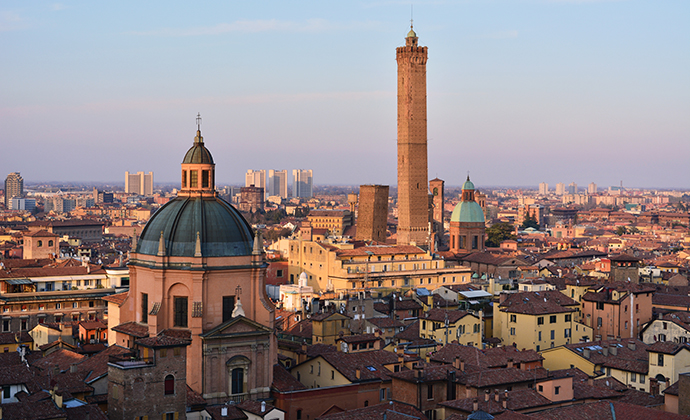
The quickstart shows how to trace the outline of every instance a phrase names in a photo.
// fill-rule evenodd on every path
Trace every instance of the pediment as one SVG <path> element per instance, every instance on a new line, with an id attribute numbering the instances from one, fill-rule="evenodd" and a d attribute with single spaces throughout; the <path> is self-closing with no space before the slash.
<path id="1" fill-rule="evenodd" d="M 238 316 L 223 323 L 211 330 L 201 335 L 202 338 L 207 339 L 211 339 L 215 337 L 239 336 L 271 334 L 271 329 L 261 324 L 242 316 Z"/>

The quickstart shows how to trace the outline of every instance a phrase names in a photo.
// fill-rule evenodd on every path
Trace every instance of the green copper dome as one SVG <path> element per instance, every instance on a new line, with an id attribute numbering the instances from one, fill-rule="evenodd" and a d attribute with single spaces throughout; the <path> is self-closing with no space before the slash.
<path id="1" fill-rule="evenodd" d="M 484 223 L 485 222 L 483 211 L 481 207 L 477 202 L 473 201 L 462 201 L 458 203 L 452 213 L 450 221 L 453 222 Z"/>
<path id="2" fill-rule="evenodd" d="M 197 131 L 197 136 L 192 147 L 186 153 L 182 163 L 185 164 L 214 164 L 212 156 L 209 150 L 204 146 L 203 137 L 201 137 L 200 131 Z"/>
<path id="3" fill-rule="evenodd" d="M 469 175 L 465 183 L 463 184 L 462 189 L 463 190 L 474 190 L 475 188 L 474 184 L 469 180 Z"/>
<path id="4" fill-rule="evenodd" d="M 195 197 L 178 197 L 172 200 L 159 209 L 150 219 L 146 225 L 137 244 L 137 253 L 152 255 L 158 255 L 161 232 L 163 232 L 165 256 L 175 256 L 194 257 L 196 253 L 197 231 L 199 236 L 201 255 L 205 257 L 218 257 L 251 255 L 253 247 L 253 236 L 251 227 L 242 216 L 232 205 L 217 197 Z"/>

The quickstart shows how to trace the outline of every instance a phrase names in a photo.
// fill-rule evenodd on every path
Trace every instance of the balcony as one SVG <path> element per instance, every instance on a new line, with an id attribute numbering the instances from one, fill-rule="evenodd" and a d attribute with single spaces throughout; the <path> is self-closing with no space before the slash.
<path id="1" fill-rule="evenodd" d="M 121 369 L 130 369 L 135 368 L 150 367 L 155 366 L 155 357 L 143 357 L 139 356 L 135 351 L 130 353 L 121 354 L 115 355 L 110 355 L 108 361 L 108 365 L 113 365 Z"/>

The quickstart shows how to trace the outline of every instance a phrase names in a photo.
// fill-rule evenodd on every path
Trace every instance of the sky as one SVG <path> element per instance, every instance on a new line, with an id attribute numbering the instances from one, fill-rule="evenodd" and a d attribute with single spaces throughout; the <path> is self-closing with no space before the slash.
<path id="1" fill-rule="evenodd" d="M 217 184 L 242 184 L 247 169 L 313 169 L 315 185 L 396 184 L 396 47 L 404 45 L 412 14 L 420 45 L 428 46 L 427 81 L 429 179 L 440 177 L 449 185 L 461 185 L 468 173 L 476 185 L 535 186 L 541 182 L 606 186 L 690 189 L 690 0 L 628 0 L 296 1 L 73 1 L 56 2 L 2 0 L 0 10 L 0 175 L 20 170 L 25 181 L 124 182 L 124 172 L 153 171 L 156 183 L 179 182 L 180 164 L 196 133 L 196 113 L 201 113 L 203 137 L 216 162 Z"/>

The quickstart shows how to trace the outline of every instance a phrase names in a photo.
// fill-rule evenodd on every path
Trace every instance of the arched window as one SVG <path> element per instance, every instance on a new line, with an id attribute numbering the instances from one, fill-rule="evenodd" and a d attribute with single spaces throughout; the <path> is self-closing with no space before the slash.
<path id="1" fill-rule="evenodd" d="M 51 246 L 51 248 L 54 244 L 53 240 L 49 240 L 48 245 L 49 246 Z"/>
<path id="2" fill-rule="evenodd" d="M 174 376 L 172 375 L 167 375 L 165 378 L 165 395 L 173 395 L 174 393 Z"/>
<path id="3" fill-rule="evenodd" d="M 240 394 L 244 393 L 243 385 L 244 385 L 244 368 L 236 368 L 231 371 L 231 394 Z"/>
<path id="4" fill-rule="evenodd" d="M 231 395 L 243 394 L 247 392 L 245 388 L 246 377 L 248 376 L 251 363 L 249 359 L 241 355 L 236 355 L 226 362 L 226 365 L 229 378 L 229 390 Z"/>

